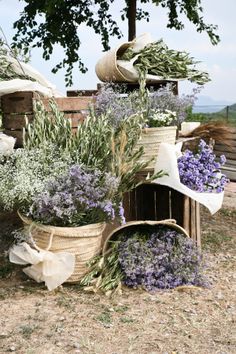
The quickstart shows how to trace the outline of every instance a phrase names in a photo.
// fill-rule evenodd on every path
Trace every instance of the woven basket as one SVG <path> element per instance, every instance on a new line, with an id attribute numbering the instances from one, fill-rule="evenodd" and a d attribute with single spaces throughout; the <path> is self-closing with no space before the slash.
<path id="1" fill-rule="evenodd" d="M 133 82 L 138 80 L 133 80 L 125 76 L 119 69 L 117 65 L 117 56 L 122 54 L 125 50 L 131 46 L 132 46 L 133 42 L 126 42 L 116 48 L 106 52 L 104 56 L 98 61 L 95 67 L 95 70 L 98 77 L 101 81 L 106 82 Z"/>
<path id="2" fill-rule="evenodd" d="M 115 240 L 119 233 L 122 231 L 133 228 L 137 230 L 137 227 L 150 226 L 154 229 L 160 225 L 163 226 L 167 226 L 172 229 L 182 234 L 187 237 L 189 237 L 189 235 L 186 230 L 177 224 L 176 225 L 176 220 L 172 219 L 165 219 L 167 220 L 156 221 L 152 221 L 148 220 L 144 221 L 131 221 L 117 228 L 110 233 L 107 238 L 103 246 L 103 254 L 105 253 L 108 248 L 109 242 L 109 241 L 114 240 Z"/>
<path id="3" fill-rule="evenodd" d="M 137 145 L 137 150 L 141 146 L 145 147 L 144 148 L 144 153 L 141 157 L 140 160 L 141 162 L 145 162 L 153 158 L 155 159 L 150 163 L 146 169 L 154 169 L 155 164 L 155 160 L 157 157 L 159 149 L 159 147 L 162 142 L 171 144 L 175 144 L 176 140 L 176 135 L 177 127 L 175 126 L 170 126 L 168 127 L 150 128 L 146 128 L 142 130 L 141 138 L 138 140 Z"/>
<path id="4" fill-rule="evenodd" d="M 49 250 L 55 253 L 64 251 L 75 255 L 75 265 L 74 272 L 66 282 L 77 282 L 85 275 L 88 270 L 86 263 L 93 257 L 101 251 L 102 234 L 106 224 L 102 223 L 90 224 L 85 226 L 75 227 L 56 227 L 33 223 L 32 220 L 18 213 L 26 227 L 30 227 L 33 239 L 37 247 L 44 250 Z"/>

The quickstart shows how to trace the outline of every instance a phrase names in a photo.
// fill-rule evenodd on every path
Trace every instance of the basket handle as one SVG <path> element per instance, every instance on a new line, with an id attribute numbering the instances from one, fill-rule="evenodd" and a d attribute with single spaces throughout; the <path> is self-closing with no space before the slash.
<path id="1" fill-rule="evenodd" d="M 49 251 L 52 245 L 53 238 L 55 233 L 55 230 L 52 230 L 51 234 L 50 234 L 48 246 L 47 245 L 46 249 L 39 248 L 34 240 L 31 232 L 33 227 L 38 228 L 38 226 L 32 222 L 29 227 L 29 232 L 30 240 L 32 243 L 35 249 L 39 251 L 43 250 L 45 251 Z"/>

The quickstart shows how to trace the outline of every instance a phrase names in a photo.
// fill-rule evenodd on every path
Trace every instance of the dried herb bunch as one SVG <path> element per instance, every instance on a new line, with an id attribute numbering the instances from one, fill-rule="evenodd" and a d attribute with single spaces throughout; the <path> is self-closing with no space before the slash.
<path id="1" fill-rule="evenodd" d="M 201 71 L 196 68 L 196 64 L 200 62 L 194 60 L 187 52 L 182 52 L 174 50 L 169 49 L 162 39 L 160 40 L 146 45 L 145 47 L 138 52 L 133 52 L 132 48 L 128 48 L 122 55 L 119 59 L 131 61 L 130 60 L 136 57 L 136 58 L 133 64 L 137 70 L 140 78 L 144 77 L 148 74 L 155 75 L 161 78 L 166 79 L 187 79 L 192 82 L 202 85 L 209 81 L 210 81 L 208 73 Z"/>
<path id="2" fill-rule="evenodd" d="M 173 85 L 169 84 L 160 88 L 156 91 L 152 89 L 148 90 L 145 85 L 145 81 L 141 80 L 139 89 L 129 93 L 125 93 L 125 85 L 121 86 L 114 84 L 104 84 L 96 97 L 95 107 L 97 114 L 103 114 L 109 111 L 110 123 L 117 128 L 124 118 L 124 117 L 138 114 L 142 119 L 141 123 L 150 127 L 154 126 L 175 125 L 179 126 L 186 119 L 188 110 L 192 107 L 201 88 L 194 88 L 191 94 L 185 95 L 175 95 Z M 173 112 L 169 116 L 173 116 L 165 122 L 161 121 L 161 114 L 168 112 L 169 111 Z M 157 115 L 157 119 L 153 123 L 153 116 Z"/>
<path id="3" fill-rule="evenodd" d="M 108 295 L 115 292 L 120 292 L 122 284 L 132 288 L 141 287 L 148 291 L 156 291 L 160 289 L 169 289 L 184 285 L 206 286 L 207 282 L 203 274 L 203 268 L 202 256 L 197 247 L 192 240 L 174 229 L 163 225 L 159 225 L 154 228 L 145 226 L 145 228 L 139 226 L 124 230 L 117 235 L 115 240 L 108 241 L 108 249 L 103 255 L 92 260 L 90 264 L 91 270 L 81 281 L 81 285 L 85 287 L 85 290 L 100 291 L 104 292 Z"/>

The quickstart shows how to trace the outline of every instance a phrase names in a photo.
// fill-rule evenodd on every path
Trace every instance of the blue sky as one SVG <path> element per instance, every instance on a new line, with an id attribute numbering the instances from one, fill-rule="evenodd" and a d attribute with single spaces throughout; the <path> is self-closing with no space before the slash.
<path id="1" fill-rule="evenodd" d="M 166 28 L 166 11 L 153 5 L 146 6 L 146 8 L 151 14 L 150 23 L 143 21 L 137 23 L 137 36 L 145 32 L 149 32 L 155 40 L 162 38 L 170 48 L 178 50 L 184 50 L 190 53 L 194 57 L 202 62 L 199 67 L 209 72 L 212 81 L 205 86 L 200 95 L 208 96 L 217 101 L 227 101 L 232 103 L 236 102 L 236 92 L 235 88 L 236 78 L 236 27 L 235 22 L 236 4 L 236 0 L 202 0 L 205 22 L 219 25 L 218 32 L 221 38 L 221 42 L 216 46 L 212 46 L 208 37 L 205 33 L 197 33 L 194 26 L 185 20 L 186 25 L 185 29 L 181 31 L 170 30 Z M 80 54 L 82 58 L 89 70 L 85 75 L 80 73 L 76 68 L 74 71 L 74 84 L 72 88 L 79 89 L 95 89 L 99 81 L 94 70 L 97 61 L 103 54 L 99 36 L 93 33 L 91 29 L 83 27 L 79 30 L 82 44 Z M 63 50 L 56 46 L 54 53 L 49 61 L 44 61 L 41 57 L 41 52 L 38 48 L 32 51 L 31 65 L 38 70 L 50 81 L 55 84 L 62 93 L 66 92 L 64 80 L 64 72 L 61 71 L 56 74 L 51 73 L 52 67 L 60 61 L 63 55 Z M 0 0 L 0 25 L 3 29 L 8 41 L 11 42 L 11 38 L 14 33 L 12 26 L 13 22 L 18 18 L 20 12 L 24 6 L 24 1 L 14 0 Z M 116 4 L 124 3 L 116 1 L 113 7 L 113 16 L 118 22 L 124 35 L 122 41 L 112 37 L 110 44 L 112 48 L 118 46 L 121 42 L 125 42 L 127 38 L 127 24 L 119 19 L 119 9 Z M 180 92 L 188 93 L 192 90 L 193 85 L 185 81 L 179 84 Z"/>

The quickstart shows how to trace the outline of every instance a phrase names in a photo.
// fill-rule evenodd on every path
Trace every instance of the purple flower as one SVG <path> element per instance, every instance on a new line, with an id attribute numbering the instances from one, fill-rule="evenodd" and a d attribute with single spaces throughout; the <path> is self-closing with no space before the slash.
<path id="1" fill-rule="evenodd" d="M 215 192 L 219 193 L 223 191 L 225 186 L 229 181 L 224 174 L 221 173 L 220 168 L 224 164 L 226 160 L 224 155 L 220 156 L 220 161 L 216 161 L 216 157 L 211 147 L 204 142 L 206 141 L 200 140 L 197 153 L 195 153 L 189 150 L 184 151 L 183 155 L 178 159 L 178 167 L 179 171 L 180 181 L 189 188 L 198 192 Z"/>
<path id="2" fill-rule="evenodd" d="M 147 229 L 135 232 L 134 230 L 121 235 L 119 239 L 121 241 L 118 248 L 118 259 L 122 272 L 122 280 L 125 285 L 135 288 L 141 286 L 150 291 L 154 291 L 158 289 L 167 289 L 186 284 L 205 286 L 207 283 L 202 274 L 202 257 L 197 247 L 192 240 L 174 230 L 164 226 L 160 226 L 155 233 L 152 229 Z"/>
<path id="3" fill-rule="evenodd" d="M 99 222 L 113 220 L 116 216 L 121 218 L 122 222 L 124 221 L 123 217 L 120 212 L 122 206 L 117 194 L 119 184 L 119 180 L 110 174 L 102 172 L 98 170 L 89 170 L 80 165 L 72 165 L 66 174 L 62 175 L 51 181 L 46 184 L 44 192 L 34 198 L 33 203 L 28 213 L 31 218 L 42 223 L 60 226 L 75 225 L 82 225 Z"/>

